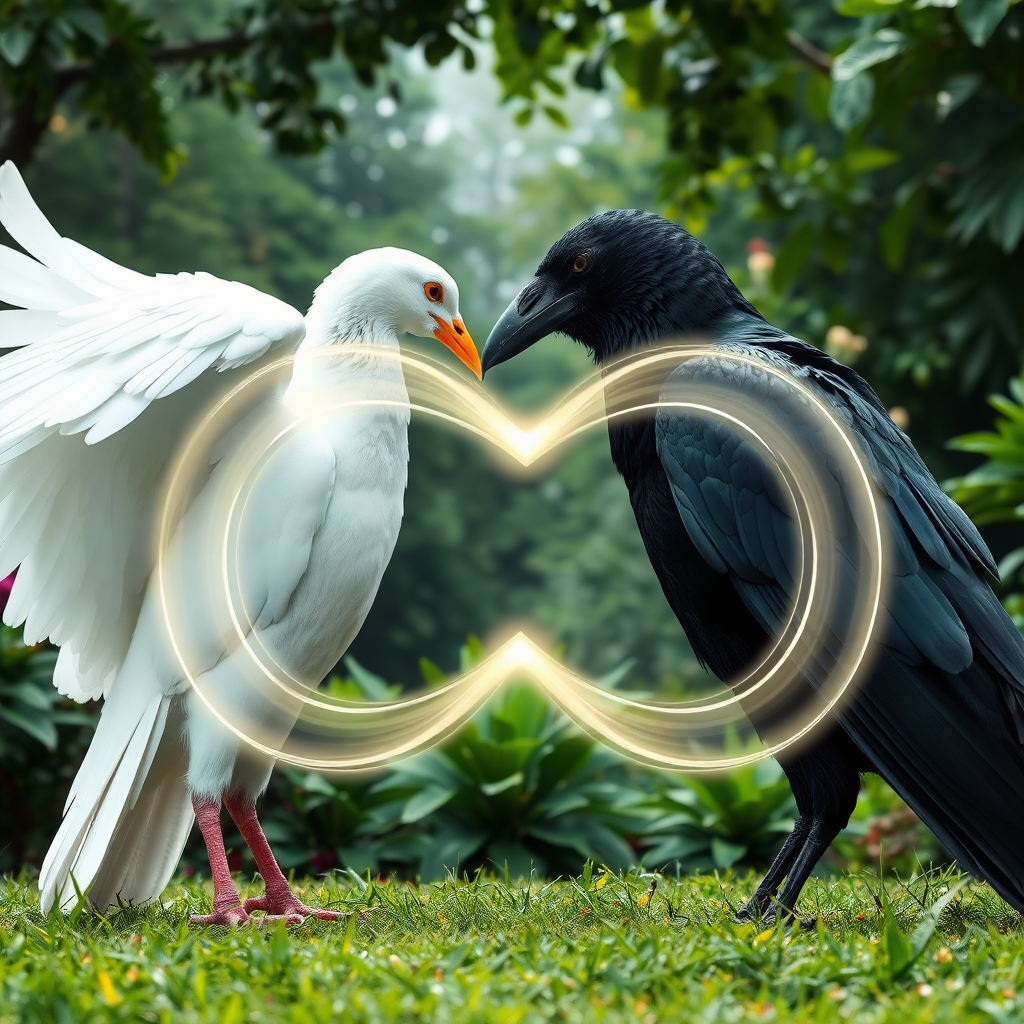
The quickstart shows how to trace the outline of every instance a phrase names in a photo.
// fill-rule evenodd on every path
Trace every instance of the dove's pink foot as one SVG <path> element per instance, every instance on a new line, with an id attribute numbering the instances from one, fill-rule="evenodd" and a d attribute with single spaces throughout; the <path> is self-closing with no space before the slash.
<path id="1" fill-rule="evenodd" d="M 258 819 L 254 804 L 236 796 L 225 797 L 224 804 L 252 853 L 265 884 L 265 892 L 262 896 L 246 900 L 242 908 L 246 914 L 258 910 L 266 911 L 265 920 L 283 920 L 289 923 L 299 923 L 307 918 L 336 921 L 346 918 L 347 914 L 331 910 L 312 908 L 302 903 L 292 891 L 272 852 Z"/>
<path id="2" fill-rule="evenodd" d="M 346 913 L 324 909 L 313 908 L 304 904 L 289 889 L 283 897 L 273 901 L 266 895 L 245 900 L 243 906 L 244 912 L 266 911 L 266 920 L 282 919 L 292 923 L 299 923 L 309 917 L 321 920 L 340 920 L 347 917 Z"/>
<path id="3" fill-rule="evenodd" d="M 206 845 L 214 888 L 213 913 L 206 915 L 190 915 L 190 923 L 203 926 L 217 925 L 234 926 L 245 925 L 248 921 L 248 915 L 243 906 L 229 869 L 220 822 L 220 802 L 193 796 L 194 812 Z"/>
<path id="4" fill-rule="evenodd" d="M 249 924 L 249 916 L 243 907 L 240 905 L 207 915 L 190 915 L 189 920 L 190 924 L 202 926 L 210 926 L 219 925 L 231 927 Z"/>

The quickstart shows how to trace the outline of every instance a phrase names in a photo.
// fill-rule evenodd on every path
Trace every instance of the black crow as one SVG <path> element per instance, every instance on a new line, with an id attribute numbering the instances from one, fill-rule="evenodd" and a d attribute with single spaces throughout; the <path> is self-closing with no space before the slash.
<path id="1" fill-rule="evenodd" d="M 702 243 L 676 224 L 642 211 L 612 211 L 588 218 L 553 244 L 533 279 L 509 306 L 487 339 L 481 360 L 485 372 L 553 332 L 563 333 L 586 346 L 600 364 L 666 339 L 694 336 L 784 369 L 813 389 L 851 428 L 877 485 L 891 540 L 888 588 L 876 657 L 848 705 L 819 727 L 809 743 L 779 757 L 793 790 L 799 814 L 795 827 L 740 917 L 772 917 L 777 905 L 790 910 L 819 858 L 850 819 L 863 772 L 877 772 L 901 795 L 966 870 L 989 881 L 1005 900 L 1024 913 L 1024 641 L 989 586 L 996 571 L 990 552 L 970 520 L 942 490 L 868 384 L 856 372 L 765 321 Z M 739 519 L 752 508 L 751 495 L 770 490 L 769 470 L 755 460 L 731 461 L 735 438 L 723 422 L 663 409 L 638 420 L 609 422 L 610 453 L 629 490 L 632 507 L 651 562 L 698 659 L 724 682 L 734 679 L 762 653 L 790 596 L 775 561 L 765 555 L 774 530 L 780 551 L 790 543 L 786 516 L 771 515 L 746 531 Z M 752 402 L 776 402 L 763 374 L 719 362 Z"/>

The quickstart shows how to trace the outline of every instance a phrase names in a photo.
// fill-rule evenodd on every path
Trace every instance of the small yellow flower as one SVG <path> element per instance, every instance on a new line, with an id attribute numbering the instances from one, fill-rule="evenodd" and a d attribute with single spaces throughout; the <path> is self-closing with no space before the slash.
<path id="1" fill-rule="evenodd" d="M 98 978 L 101 995 L 106 1003 L 110 1006 L 118 1005 L 122 1001 L 122 997 L 116 989 L 109 974 L 101 969 L 98 973 Z"/>
<path id="2" fill-rule="evenodd" d="M 638 904 L 641 908 L 645 908 L 649 905 L 658 885 L 656 879 L 652 879 L 649 889 L 637 899 Z"/>

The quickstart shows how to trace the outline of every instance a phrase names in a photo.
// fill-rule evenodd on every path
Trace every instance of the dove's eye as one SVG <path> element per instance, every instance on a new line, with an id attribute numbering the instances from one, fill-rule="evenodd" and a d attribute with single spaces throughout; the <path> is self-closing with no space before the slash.
<path id="1" fill-rule="evenodd" d="M 436 303 L 441 303 L 444 298 L 444 290 L 442 285 L 437 282 L 429 282 L 424 285 L 424 293 L 429 300 Z"/>

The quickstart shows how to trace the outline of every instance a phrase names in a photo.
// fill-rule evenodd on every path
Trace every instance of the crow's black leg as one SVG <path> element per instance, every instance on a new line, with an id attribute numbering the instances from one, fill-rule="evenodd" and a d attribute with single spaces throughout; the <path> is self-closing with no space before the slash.
<path id="1" fill-rule="evenodd" d="M 816 749 L 812 748 L 806 754 L 780 761 L 791 787 L 797 807 L 798 816 L 793 829 L 750 900 L 736 915 L 735 920 L 740 923 L 762 919 L 772 920 L 775 914 L 775 896 L 803 848 L 810 832 L 815 812 L 814 787 L 811 781 L 816 763 L 820 758 Z"/>
<path id="2" fill-rule="evenodd" d="M 810 820 L 802 815 L 796 821 L 793 829 L 751 898 L 737 913 L 733 919 L 739 924 L 759 919 L 773 906 L 773 900 L 779 888 L 802 849 L 810 830 Z"/>
<path id="3" fill-rule="evenodd" d="M 842 820 L 837 819 L 822 818 L 812 823 L 807 839 L 795 860 L 777 900 L 778 905 L 784 913 L 792 915 L 798 898 L 806 882 L 817 863 L 850 818 L 848 813 Z"/>
<path id="4" fill-rule="evenodd" d="M 778 905 L 792 911 L 806 880 L 824 852 L 846 824 L 855 806 L 860 785 L 861 756 L 841 730 L 832 729 L 816 744 L 782 763 L 793 792 L 799 817 L 793 831 L 751 899 L 736 916 L 738 921 L 761 920 L 768 924 L 775 919 Z M 777 899 L 775 897 L 784 878 L 785 882 Z"/>
<path id="5" fill-rule="evenodd" d="M 796 901 L 815 866 L 835 838 L 846 825 L 855 807 L 860 784 L 860 776 L 856 769 L 834 758 L 829 758 L 829 772 L 816 777 L 812 792 L 813 807 L 810 818 L 810 825 L 805 842 L 793 862 L 777 900 L 778 905 L 790 914 L 795 910 Z"/>

